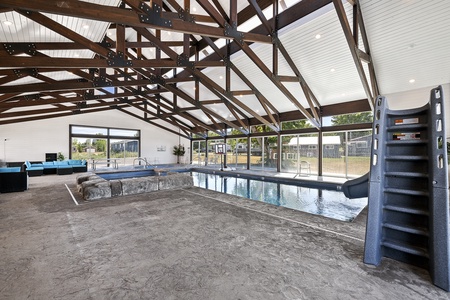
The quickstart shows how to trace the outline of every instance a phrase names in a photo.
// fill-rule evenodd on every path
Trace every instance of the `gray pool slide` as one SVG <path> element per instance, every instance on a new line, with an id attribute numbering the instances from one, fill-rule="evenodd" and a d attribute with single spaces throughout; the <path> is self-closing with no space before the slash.
<path id="1" fill-rule="evenodd" d="M 368 173 L 358 178 L 351 180 L 346 181 L 342 186 L 342 190 L 347 198 L 353 199 L 354 198 L 368 197 L 368 184 L 370 176 L 369 177 L 370 172 L 368 172 Z"/>

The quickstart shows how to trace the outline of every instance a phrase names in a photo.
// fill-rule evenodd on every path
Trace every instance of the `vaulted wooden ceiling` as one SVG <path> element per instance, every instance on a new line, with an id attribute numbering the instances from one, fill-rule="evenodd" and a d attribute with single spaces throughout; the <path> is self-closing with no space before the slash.
<path id="1" fill-rule="evenodd" d="M 208 130 L 224 136 L 226 128 L 233 128 L 248 135 L 250 124 L 264 124 L 276 132 L 280 130 L 281 120 L 305 118 L 318 129 L 321 125 L 321 116 L 330 104 L 326 97 L 317 97 L 317 87 L 304 76 L 296 46 L 304 42 L 292 36 L 311 16 L 325 14 L 332 8 L 339 23 L 340 40 L 346 42 L 346 65 L 350 64 L 363 92 L 342 102 L 347 111 L 369 109 L 378 93 L 378 87 L 359 1 L 323 0 L 285 1 L 269 0 L 228 1 L 222 0 L 166 0 L 162 1 L 116 0 L 79 1 L 75 0 L 0 0 L 1 41 L 0 60 L 0 125 L 114 109 L 174 133 L 188 137 L 194 133 L 202 135 Z"/>

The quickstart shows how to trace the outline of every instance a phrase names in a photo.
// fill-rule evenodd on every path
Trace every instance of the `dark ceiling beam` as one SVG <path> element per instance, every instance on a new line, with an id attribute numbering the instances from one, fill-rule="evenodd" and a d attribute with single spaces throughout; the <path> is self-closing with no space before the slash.
<path id="1" fill-rule="evenodd" d="M 320 110 L 320 105 L 317 100 L 317 99 L 309 87 L 309 86 L 289 54 L 278 37 L 277 29 L 271 25 L 271 23 L 266 18 L 261 9 L 256 2 L 256 0 L 248 0 L 250 4 L 254 9 L 258 17 L 266 29 L 271 35 L 274 41 L 274 45 L 273 49 L 274 53 L 274 69 L 272 73 L 272 77 L 274 77 L 280 85 L 284 85 L 277 77 L 278 70 L 278 66 L 277 61 L 278 55 L 276 55 L 278 51 L 282 54 L 291 69 L 297 77 L 300 85 L 307 101 L 311 111 L 316 121 L 320 124 L 320 117 L 315 107 L 316 105 Z"/>
<path id="2" fill-rule="evenodd" d="M 171 107 L 163 103 L 159 102 L 156 98 L 152 97 L 148 97 L 144 95 L 140 95 L 145 99 L 149 101 L 157 106 L 160 106 L 169 111 L 176 112 L 182 117 L 189 120 L 189 121 L 198 126 L 202 127 L 207 130 L 212 130 L 213 132 L 217 132 L 215 129 L 206 124 L 202 122 L 196 118 L 184 112 L 178 112 L 177 111 L 177 107 Z M 166 122 L 168 122 L 172 125 L 176 125 L 172 121 L 168 120 L 167 116 L 163 114 L 155 113 L 152 112 L 147 109 L 139 107 L 139 109 L 146 113 L 150 114 Z M 187 128 L 183 130 L 188 130 L 192 132 L 192 129 L 188 125 L 183 123 L 180 120 L 176 126 L 179 126 L 183 128 L 185 127 Z M 138 92 L 135 88 L 131 87 L 125 88 L 134 93 Z M 160 97 L 162 100 L 168 100 L 163 97 Z M 111 80 L 113 79 L 111 76 L 107 75 Z M 120 73 L 124 71 L 118 70 Z M 134 104 L 133 106 L 137 108 Z"/>
<path id="3" fill-rule="evenodd" d="M 4 59 L 0 60 L 0 67 L 5 68 L 59 68 L 63 69 L 74 68 L 112 68 L 123 67 L 128 68 L 132 67 L 139 68 L 166 68 L 171 69 L 179 67 L 179 64 L 175 61 L 166 59 L 140 60 L 139 59 L 131 60 L 123 59 L 125 60 L 90 59 L 70 58 L 35 57 L 11 56 L 10 59 Z M 224 66 L 224 62 L 216 61 L 198 61 L 193 67 L 203 68 L 208 67 L 217 67 Z"/>
<path id="4" fill-rule="evenodd" d="M 73 115 L 90 113 L 101 112 L 111 110 L 111 107 L 104 107 L 100 108 L 97 108 L 88 110 L 84 110 L 81 112 L 69 112 L 52 114 L 48 114 L 37 116 L 28 117 L 5 120 L 0 120 L 0 125 L 10 124 L 13 123 L 17 123 L 33 121 L 61 117 L 73 116 Z M 129 105 L 115 105 L 115 109 L 127 107 Z"/>
<path id="5" fill-rule="evenodd" d="M 162 16 L 160 20 L 155 20 L 149 15 L 141 14 L 125 9 L 75 0 L 66 0 L 62 2 L 59 0 L 2 0 L 1 6 L 27 11 L 43 12 L 89 19 L 106 22 L 115 23 L 119 20 L 121 24 L 136 27 L 159 29 L 199 35 L 213 36 L 218 38 L 231 39 L 232 37 L 226 35 L 223 29 L 215 27 L 186 22 L 180 19 L 169 19 Z M 245 33 L 243 40 L 252 42 L 271 43 L 270 37 L 261 34 Z M 126 0 L 125 2 L 133 8 L 137 8 L 143 3 L 139 0 Z M 145 21 L 141 21 L 141 16 Z M 150 7 L 151 13 L 154 13 Z"/>
<path id="6" fill-rule="evenodd" d="M 123 108 L 125 107 L 118 107 L 117 110 L 129 115 L 135 118 L 145 122 L 162 129 L 168 132 L 170 132 L 174 134 L 179 135 L 188 139 L 190 139 L 191 138 L 187 135 L 183 135 L 176 131 L 163 126 L 150 120 L 144 118 L 138 115 L 128 111 Z"/>
<path id="7" fill-rule="evenodd" d="M 294 5 L 288 9 L 284 11 L 277 16 L 277 30 L 283 29 L 283 28 L 325 6 L 333 2 L 331 0 L 302 0 Z M 227 50 L 225 46 L 220 49 L 220 53 L 213 53 L 202 60 L 209 60 L 216 61 L 222 58 L 227 55 Z M 262 34 L 266 34 L 266 29 L 262 24 L 249 31 L 252 33 Z M 236 43 L 232 43 L 230 49 L 229 55 L 231 55 L 241 50 Z M 202 40 L 199 43 L 197 47 L 200 51 L 208 46 L 207 42 Z M 246 7 L 247 11 L 245 16 L 249 15 L 254 16 L 254 12 L 253 8 L 249 6 L 250 7 Z M 186 76 L 190 75 L 186 72 L 183 72 L 177 75 L 180 77 Z M 241 23 L 242 20 L 241 13 L 237 16 Z M 260 4 L 261 9 L 266 8 Z M 269 22 L 273 22 L 272 18 Z"/>
<path id="8" fill-rule="evenodd" d="M 354 62 L 359 76 L 363 87 L 372 109 L 374 108 L 375 98 L 377 95 L 372 91 L 365 73 L 361 60 L 360 56 L 357 54 L 362 50 L 359 50 L 355 41 L 344 7 L 341 0 L 333 0 L 334 6 L 345 36 Z"/>
<path id="9" fill-rule="evenodd" d="M 295 97 L 273 74 L 262 61 L 245 42 L 235 39 L 235 44 L 237 44 L 240 48 L 258 67 L 275 86 L 297 107 L 307 118 L 316 128 L 320 128 L 320 121 L 315 119 L 298 101 Z M 202 5 L 206 12 L 210 14 L 216 15 L 212 6 L 207 0 L 197 0 L 198 3 Z M 219 24 L 225 24 L 226 20 L 217 16 L 216 17 Z M 257 118 L 256 113 L 251 115 Z M 278 132 L 279 129 L 271 128 Z M 263 123 L 267 123 L 267 121 L 263 122 Z M 268 126 L 271 127 L 271 125 Z"/>
<path id="10" fill-rule="evenodd" d="M 233 124 L 218 114 L 207 108 L 202 105 L 200 101 L 197 101 L 175 87 L 168 85 L 163 86 L 168 89 L 168 90 L 186 100 L 195 106 L 201 107 L 206 113 L 211 115 L 225 123 L 244 133 L 244 134 L 249 132 Z M 152 33 L 147 30 L 140 28 L 135 28 L 136 31 L 149 40 L 153 42 L 158 45 L 160 49 L 172 59 L 176 59 L 178 55 L 171 49 L 163 46 L 160 42 Z M 201 73 L 200 71 L 193 70 L 186 68 L 194 76 L 198 78 Z M 219 94 L 219 98 L 223 98 L 223 96 Z M 205 85 L 205 80 L 201 83 Z M 208 79 L 206 76 L 202 79 Z M 212 92 L 217 93 L 213 89 Z"/>
<path id="11" fill-rule="evenodd" d="M 46 50 L 82 50 L 87 48 L 80 43 L 72 42 L 18 42 L 16 43 L 5 43 L 11 45 L 16 48 L 24 48 L 28 46 L 32 45 L 34 49 L 39 51 Z M 125 48 L 154 48 L 156 47 L 153 43 L 144 41 L 142 42 L 137 42 L 125 41 Z M 176 47 L 183 46 L 183 42 L 179 41 L 163 41 L 164 44 L 169 47 Z M 110 48 L 116 48 L 116 41 L 111 40 L 107 42 L 110 44 Z M 102 43 L 95 43 L 98 45 L 102 45 Z"/>
<path id="12" fill-rule="evenodd" d="M 84 111 L 85 109 L 103 107 L 111 107 L 112 105 L 125 104 L 132 104 L 135 102 L 142 102 L 142 100 L 134 99 L 135 100 L 130 100 L 126 103 L 122 103 L 119 101 L 113 101 L 97 103 L 88 103 L 81 105 L 60 106 L 56 108 L 52 108 L 36 109 L 25 111 L 24 110 L 13 112 L 4 113 L 0 113 L 0 119 L 25 116 L 34 115 L 54 113 L 58 112 L 67 111 L 71 111 L 75 112 L 80 111 Z"/>
<path id="13" fill-rule="evenodd" d="M 354 0 L 356 3 L 353 4 L 356 11 L 355 19 L 357 19 L 357 24 L 354 24 L 354 32 L 358 32 L 358 25 L 360 34 L 361 32 L 361 37 L 363 42 L 364 48 L 366 52 L 360 51 L 358 52 L 358 56 L 368 64 L 369 70 L 369 75 L 371 80 L 373 94 L 375 97 L 379 95 L 379 91 L 378 84 L 374 67 L 374 63 L 371 58 L 371 52 L 369 43 L 362 14 L 360 5 L 359 0 Z"/>

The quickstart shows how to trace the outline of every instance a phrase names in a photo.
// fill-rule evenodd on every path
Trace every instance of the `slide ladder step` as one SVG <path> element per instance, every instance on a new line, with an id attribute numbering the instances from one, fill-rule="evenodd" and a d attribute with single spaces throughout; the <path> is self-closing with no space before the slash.
<path id="1" fill-rule="evenodd" d="M 429 235 L 429 233 L 427 229 L 425 228 L 414 227 L 402 225 L 401 224 L 389 223 L 385 223 L 384 222 L 383 227 L 396 230 L 398 231 L 405 232 L 413 234 L 420 235 L 428 237 Z"/>
<path id="2" fill-rule="evenodd" d="M 423 160 L 421 161 L 428 160 L 428 156 L 407 155 L 396 155 L 394 156 L 386 156 L 385 159 L 388 160 L 399 160 L 414 161 Z"/>
<path id="3" fill-rule="evenodd" d="M 391 205 L 385 205 L 383 208 L 386 210 L 396 211 L 399 212 L 412 214 L 416 215 L 420 215 L 429 216 L 429 212 L 428 209 L 424 208 L 416 207 L 406 207 Z"/>
<path id="4" fill-rule="evenodd" d="M 413 124 L 409 125 L 395 125 L 387 127 L 387 131 L 390 132 L 394 132 L 403 130 L 408 131 L 412 131 L 412 130 L 416 131 L 425 130 L 428 128 L 428 124 Z"/>
<path id="5" fill-rule="evenodd" d="M 416 178 L 428 178 L 428 174 L 419 172 L 387 172 L 386 171 L 385 176 L 395 177 L 399 177 Z"/>
<path id="6" fill-rule="evenodd" d="M 418 145 L 426 145 L 430 142 L 426 139 L 412 139 L 408 140 L 390 140 L 386 142 L 386 145 L 389 146 L 395 146 Z"/>
<path id="7" fill-rule="evenodd" d="M 389 188 L 385 188 L 384 191 L 385 193 L 389 193 L 400 194 L 418 196 L 429 196 L 429 194 L 427 191 L 421 190 L 411 190 L 407 189 L 391 188 L 387 187 Z"/>
<path id="8" fill-rule="evenodd" d="M 420 247 L 404 243 L 398 241 L 388 240 L 383 240 L 381 244 L 382 246 L 386 247 L 400 251 L 411 254 L 424 257 L 429 258 L 429 255 L 427 249 Z"/>

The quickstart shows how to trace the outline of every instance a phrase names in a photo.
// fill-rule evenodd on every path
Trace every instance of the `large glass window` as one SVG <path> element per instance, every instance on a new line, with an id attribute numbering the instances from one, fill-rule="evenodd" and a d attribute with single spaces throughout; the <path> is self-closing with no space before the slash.
<path id="1" fill-rule="evenodd" d="M 298 135 L 293 135 L 281 136 L 283 145 L 282 147 L 281 168 L 282 172 L 296 173 L 302 175 L 312 175 L 310 174 L 318 175 L 318 134 L 300 134 Z"/>
<path id="2" fill-rule="evenodd" d="M 323 169 L 323 175 L 341 175 L 339 176 L 345 175 L 346 169 L 346 160 L 345 151 L 346 133 L 344 132 L 335 132 L 331 133 L 323 133 L 322 147 Z"/>
<path id="3" fill-rule="evenodd" d="M 205 164 L 206 152 L 206 141 L 193 141 L 192 144 L 192 164 L 197 165 L 203 165 Z"/>
<path id="4" fill-rule="evenodd" d="M 227 166 L 232 167 L 238 169 L 247 169 L 247 138 L 240 138 L 238 139 L 227 139 Z"/>
<path id="5" fill-rule="evenodd" d="M 278 149 L 277 142 L 277 136 L 271 136 L 267 137 L 263 137 L 251 138 L 250 165 L 250 169 L 256 169 L 269 170 L 276 171 L 277 153 Z"/>
<path id="6" fill-rule="evenodd" d="M 370 157 L 372 138 L 371 130 L 360 130 L 358 131 L 341 132 L 327 133 L 323 135 L 323 174 L 325 175 L 349 177 L 358 177 L 368 172 L 370 167 Z M 337 145 L 338 139 L 339 137 L 339 151 L 330 148 L 332 144 Z"/>
<path id="7" fill-rule="evenodd" d="M 372 143 L 372 130 L 363 130 L 361 131 L 354 131 L 348 132 L 347 153 L 347 177 L 357 177 L 366 174 L 370 169 L 370 158 Z"/>
<path id="8" fill-rule="evenodd" d="M 215 146 L 218 144 L 223 144 L 225 140 L 221 139 L 213 140 L 208 140 L 207 146 L 208 156 L 208 165 L 212 165 L 213 166 L 215 165 L 220 166 L 223 162 L 223 155 L 221 154 L 216 154 L 215 151 Z"/>
<path id="9" fill-rule="evenodd" d="M 71 142 L 71 158 L 74 159 L 88 160 L 97 159 L 106 159 L 108 154 L 107 149 L 107 140 L 103 138 L 90 138 L 76 137 L 72 137 Z"/>
<path id="10" fill-rule="evenodd" d="M 119 165 L 133 165 L 134 159 L 140 156 L 140 130 L 83 126 L 79 125 L 71 125 L 70 128 L 71 152 L 70 157 L 73 159 L 84 159 L 88 160 L 109 159 L 116 158 Z"/>

